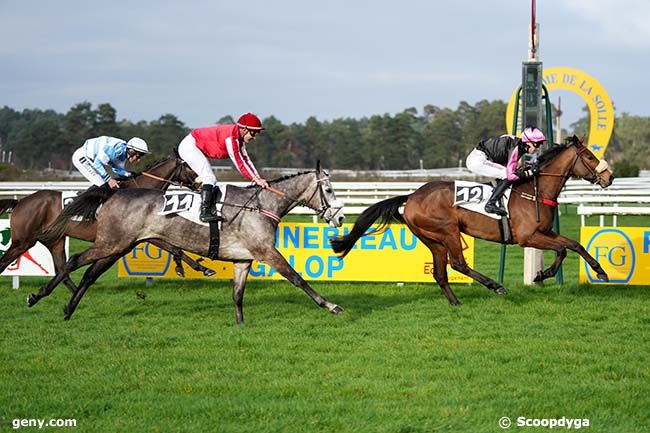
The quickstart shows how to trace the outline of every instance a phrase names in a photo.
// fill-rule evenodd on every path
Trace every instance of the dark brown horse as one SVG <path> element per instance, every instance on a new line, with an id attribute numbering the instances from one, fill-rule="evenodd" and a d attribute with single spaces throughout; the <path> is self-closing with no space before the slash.
<path id="1" fill-rule="evenodd" d="M 332 249 L 343 257 L 350 251 L 356 242 L 376 220 L 381 218 L 381 227 L 394 220 L 405 222 L 410 229 L 432 252 L 434 264 L 434 277 L 450 303 L 455 305 L 460 304 L 449 284 L 446 267 L 449 256 L 451 268 L 472 278 L 498 294 L 507 294 L 506 289 L 488 277 L 470 268 L 463 257 L 460 233 L 495 242 L 503 242 L 498 221 L 482 214 L 454 206 L 455 193 L 453 182 L 429 182 L 411 194 L 388 199 L 371 206 L 361 214 L 350 233 L 343 237 L 332 241 Z M 538 191 L 535 195 L 535 179 L 524 180 L 513 186 L 508 206 L 513 242 L 525 247 L 556 251 L 556 259 L 550 267 L 537 275 L 536 281 L 541 281 L 555 275 L 565 257 L 567 248 L 578 253 L 594 270 L 600 279 L 607 281 L 607 275 L 597 261 L 577 242 L 554 232 L 552 227 L 557 197 L 569 177 L 576 176 L 605 188 L 612 184 L 613 175 L 605 160 L 600 161 L 574 136 L 564 145 L 556 145 L 539 157 L 541 171 L 537 174 Z M 398 210 L 405 202 L 403 216 Z M 535 216 L 539 206 L 539 222 Z"/>
<path id="2" fill-rule="evenodd" d="M 61 191 L 40 190 L 20 200 L 0 200 L 0 213 L 13 208 L 10 220 L 11 246 L 0 259 L 0 273 L 27 250 L 36 244 L 40 236 L 62 211 L 62 195 Z M 146 188 L 166 190 L 172 183 L 196 189 L 195 180 L 198 175 L 175 153 L 164 160 L 154 164 L 142 173 L 120 181 L 120 188 Z M 96 235 L 96 222 L 85 222 L 70 223 L 61 237 L 44 244 L 52 254 L 55 270 L 59 271 L 66 261 L 65 250 L 65 236 L 93 242 Z M 194 269 L 200 271 L 207 275 L 213 275 L 213 271 L 202 266 L 184 254 L 182 250 L 166 243 L 154 241 L 155 245 L 168 251 L 173 255 L 177 266 L 176 271 L 182 276 L 182 259 Z M 71 291 L 76 291 L 76 285 L 67 277 L 64 282 Z"/>

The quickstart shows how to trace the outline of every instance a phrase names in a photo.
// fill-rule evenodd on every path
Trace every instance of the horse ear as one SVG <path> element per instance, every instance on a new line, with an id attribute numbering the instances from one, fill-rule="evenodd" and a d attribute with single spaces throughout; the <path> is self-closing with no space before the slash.
<path id="1" fill-rule="evenodd" d="M 321 164 L 320 160 L 317 160 L 316 171 L 318 173 L 320 173 L 322 170 Z"/>

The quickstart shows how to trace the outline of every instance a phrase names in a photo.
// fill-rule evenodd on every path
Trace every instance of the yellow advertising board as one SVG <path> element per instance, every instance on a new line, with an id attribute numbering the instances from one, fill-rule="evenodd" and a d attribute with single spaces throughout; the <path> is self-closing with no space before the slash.
<path id="1" fill-rule="evenodd" d="M 344 260 L 340 260 L 329 246 L 329 239 L 346 234 L 351 230 L 352 224 L 347 224 L 340 228 L 332 228 L 324 224 L 304 223 L 281 223 L 278 228 L 276 246 L 292 266 L 306 280 L 413 282 L 431 282 L 433 278 L 433 265 L 430 251 L 402 224 L 393 224 L 380 234 L 371 234 L 360 239 Z M 118 277 L 176 277 L 173 262 L 169 253 L 147 243 L 139 245 L 119 261 Z M 232 263 L 205 259 L 202 264 L 216 271 L 216 275 L 209 278 L 231 279 L 233 275 Z M 259 279 L 284 279 L 281 275 L 264 263 L 254 262 L 248 278 Z M 462 236 L 464 257 L 471 268 L 474 263 L 474 238 L 467 236 Z M 471 279 L 453 270 L 448 266 L 449 282 L 471 282 Z M 185 267 L 186 278 L 206 278 L 200 273 Z"/>
<path id="2" fill-rule="evenodd" d="M 597 260 L 608 275 L 610 284 L 650 285 L 650 227 L 581 227 L 581 243 L 592 256 Z M 580 283 L 604 284 L 604 282 L 598 278 L 594 272 L 584 260 L 580 259 Z"/>
<path id="3" fill-rule="evenodd" d="M 543 70 L 543 83 L 549 91 L 556 89 L 561 90 L 567 90 L 575 93 L 582 98 L 588 107 L 590 115 L 590 120 L 589 136 L 587 146 L 599 160 L 603 158 L 613 130 L 615 117 L 614 108 L 609 95 L 600 83 L 592 76 L 575 68 L 563 67 L 550 67 Z M 506 129 L 508 133 L 512 133 L 514 116 L 515 102 L 517 95 L 516 89 L 511 96 L 506 112 Z M 519 135 L 523 127 L 521 123 L 521 112 L 518 118 L 520 123 L 517 127 L 517 135 Z M 520 104 L 520 110 L 524 107 Z"/>

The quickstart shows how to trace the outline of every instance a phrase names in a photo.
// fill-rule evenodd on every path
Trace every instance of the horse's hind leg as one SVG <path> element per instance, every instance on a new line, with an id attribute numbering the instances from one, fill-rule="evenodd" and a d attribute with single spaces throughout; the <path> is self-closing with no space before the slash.
<path id="1" fill-rule="evenodd" d="M 455 305 L 461 305 L 461 302 L 457 298 L 452 289 L 448 281 L 447 264 L 447 257 L 448 253 L 445 246 L 429 239 L 425 238 L 419 238 L 431 251 L 434 264 L 434 277 L 450 304 Z"/>
<path id="2" fill-rule="evenodd" d="M 438 242 L 445 246 L 449 254 L 450 264 L 453 269 L 471 278 L 480 283 L 490 290 L 501 295 L 507 294 L 507 290 L 495 281 L 479 272 L 469 267 L 464 258 L 462 250 L 462 245 L 460 239 L 460 232 L 451 228 L 444 229 L 442 228 L 437 232 L 433 232 L 417 228 L 415 232 L 419 239 L 426 238 L 433 242 Z"/>
<path id="3" fill-rule="evenodd" d="M 450 250 L 450 264 L 453 269 L 471 278 L 480 283 L 490 290 L 500 295 L 504 295 L 507 294 L 507 290 L 495 281 L 470 267 L 465 260 L 460 245 L 455 253 Z"/>
<path id="4" fill-rule="evenodd" d="M 337 314 L 343 311 L 341 307 L 328 301 L 312 289 L 308 284 L 290 265 L 277 249 L 272 248 L 260 253 L 259 260 L 263 261 L 274 268 L 291 283 L 300 288 L 318 305 L 323 308 L 327 308 L 332 314 Z"/>
<path id="5" fill-rule="evenodd" d="M 24 253 L 28 250 L 35 245 L 36 241 L 31 239 L 30 241 L 17 239 L 12 239 L 11 245 L 0 259 L 0 273 L 4 271 L 4 270 Z"/>
<path id="6" fill-rule="evenodd" d="M 34 306 L 38 301 L 44 297 L 49 296 L 54 289 L 56 287 L 67 277 L 69 276 L 69 273 L 84 265 L 80 264 L 80 258 L 85 252 L 71 256 L 71 257 L 68 261 L 45 286 L 44 285 L 37 294 L 30 293 L 27 298 L 27 305 L 30 307 Z"/>
<path id="7" fill-rule="evenodd" d="M 55 273 L 59 272 L 65 264 L 67 259 L 65 252 L 65 239 L 61 238 L 52 245 L 48 247 L 52 255 L 53 261 L 54 263 Z M 78 289 L 68 274 L 63 278 L 63 282 L 68 288 L 74 294 Z"/>
<path id="8" fill-rule="evenodd" d="M 243 307 L 243 302 L 245 286 L 251 265 L 250 261 L 234 262 L 234 268 L 233 289 L 232 296 L 235 308 L 235 316 L 237 324 L 241 324 L 244 322 Z"/>
<path id="9" fill-rule="evenodd" d="M 97 261 L 90 266 L 86 271 L 79 285 L 79 289 L 74 294 L 64 310 L 64 320 L 69 320 L 76 309 L 80 301 L 89 287 L 121 257 L 121 253 L 120 255 L 111 256 Z"/>
<path id="10" fill-rule="evenodd" d="M 84 252 L 72 256 L 57 274 L 36 294 L 30 294 L 27 299 L 28 306 L 31 307 L 44 297 L 49 295 L 54 289 L 67 276 L 73 271 L 86 264 L 94 262 L 111 255 L 115 254 L 119 247 L 115 245 L 110 248 L 107 248 L 108 252 L 105 251 L 96 243 Z"/>

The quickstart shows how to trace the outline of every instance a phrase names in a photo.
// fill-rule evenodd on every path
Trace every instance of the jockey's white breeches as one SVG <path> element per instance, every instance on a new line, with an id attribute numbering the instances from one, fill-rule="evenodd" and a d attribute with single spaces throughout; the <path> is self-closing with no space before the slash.
<path id="1" fill-rule="evenodd" d="M 507 177 L 506 172 L 506 167 L 489 160 L 484 152 L 474 148 L 466 158 L 466 167 L 471 171 L 476 174 L 487 177 L 500 179 L 504 179 Z"/>
<path id="2" fill-rule="evenodd" d="M 86 155 L 85 148 L 82 146 L 73 153 L 72 158 L 73 165 L 77 168 L 80 173 L 93 184 L 97 186 L 101 186 L 105 184 L 106 180 L 98 173 L 92 165 L 91 161 L 88 160 Z"/>
<path id="3" fill-rule="evenodd" d="M 181 142 L 178 147 L 179 156 L 196 172 L 199 178 L 199 181 L 206 185 L 216 185 L 217 180 L 207 158 L 203 153 L 196 145 L 196 139 L 189 133 Z"/>

